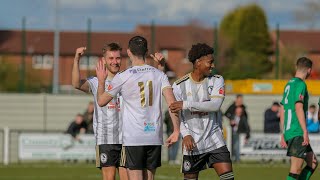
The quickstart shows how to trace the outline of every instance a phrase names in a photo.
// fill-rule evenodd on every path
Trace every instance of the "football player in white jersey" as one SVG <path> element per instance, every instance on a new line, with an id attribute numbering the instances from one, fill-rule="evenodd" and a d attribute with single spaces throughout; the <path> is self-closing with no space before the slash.
<path id="1" fill-rule="evenodd" d="M 121 153 L 122 147 L 122 134 L 121 130 L 122 122 L 119 116 L 120 100 L 118 95 L 109 103 L 103 107 L 98 106 L 97 101 L 97 97 L 98 81 L 97 77 L 89 77 L 86 79 L 80 79 L 79 64 L 81 56 L 85 53 L 86 47 L 81 47 L 76 49 L 72 73 L 72 84 L 75 88 L 87 93 L 92 93 L 94 100 L 94 109 L 93 126 L 96 142 L 96 166 L 102 170 L 102 174 L 103 180 L 115 180 L 116 168 L 119 168 L 119 175 L 121 180 L 128 180 L 126 169 L 120 166 Z M 120 70 L 121 60 L 121 52 L 122 48 L 116 43 L 109 43 L 104 46 L 102 61 L 105 65 L 108 72 L 108 76 L 104 83 L 104 88 L 108 88 L 115 74 Z"/>
<path id="2" fill-rule="evenodd" d="M 145 59 L 147 51 L 147 43 L 146 39 L 140 36 L 136 36 L 130 39 L 127 51 L 129 57 L 132 62 L 132 67 L 124 71 L 117 74 L 112 81 L 110 90 L 105 91 L 103 82 L 107 76 L 107 72 L 101 61 L 97 65 L 96 71 L 99 82 L 98 93 L 98 105 L 103 106 L 109 102 L 116 94 L 120 93 L 123 98 L 123 104 L 121 107 L 123 122 L 123 141 L 124 151 L 122 161 L 127 169 L 130 180 L 153 180 L 157 167 L 161 166 L 161 146 L 163 143 L 163 124 L 161 116 L 161 109 L 162 95 L 164 95 L 168 105 L 172 104 L 175 100 L 168 78 L 163 72 L 145 63 Z M 180 123 L 178 117 L 170 113 L 174 127 L 174 131 L 171 136 L 167 139 L 166 143 L 170 145 L 176 142 L 179 136 L 179 127 Z M 159 54 L 154 55 L 159 57 Z"/>
<path id="3" fill-rule="evenodd" d="M 230 159 L 230 154 L 226 146 L 222 130 L 222 117 L 220 109 L 224 99 L 224 80 L 222 76 L 217 75 L 211 76 L 211 71 L 214 67 L 213 48 L 212 48 L 206 44 L 198 44 L 192 46 L 192 47 L 188 54 L 189 61 L 193 64 L 193 71 L 176 81 L 173 85 L 173 90 L 177 101 L 171 104 L 170 109 L 173 112 L 180 112 L 180 122 L 181 120 L 180 130 L 183 137 L 183 155 L 182 171 L 184 174 L 184 179 L 198 179 L 199 172 L 207 167 L 214 168 L 221 180 L 233 180 L 234 178 L 232 167 L 232 163 Z"/>

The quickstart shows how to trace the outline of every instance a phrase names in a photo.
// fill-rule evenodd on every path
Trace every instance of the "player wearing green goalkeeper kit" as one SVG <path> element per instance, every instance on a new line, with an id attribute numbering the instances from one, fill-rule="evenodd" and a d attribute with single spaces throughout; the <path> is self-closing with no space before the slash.
<path id="1" fill-rule="evenodd" d="M 306 126 L 306 113 L 308 109 L 308 103 L 309 97 L 305 81 L 309 76 L 311 72 L 312 66 L 312 61 L 306 57 L 302 57 L 297 60 L 296 67 L 296 72 L 295 77 L 289 80 L 284 89 L 283 97 L 281 102 L 280 117 L 281 126 L 282 130 L 281 141 L 281 146 L 287 149 L 287 156 L 289 156 L 291 160 L 291 165 L 289 175 L 287 176 L 287 180 L 304 179 L 309 179 L 318 165 L 316 157 L 310 145 L 309 140 L 308 134 Z M 306 161 L 306 166 L 302 169 L 303 162 Z"/>

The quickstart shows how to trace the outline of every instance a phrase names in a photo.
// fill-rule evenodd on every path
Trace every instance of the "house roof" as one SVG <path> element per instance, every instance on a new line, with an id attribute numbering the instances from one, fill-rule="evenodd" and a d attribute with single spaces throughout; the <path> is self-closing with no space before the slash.
<path id="1" fill-rule="evenodd" d="M 26 50 L 28 54 L 52 54 L 54 49 L 54 33 L 45 31 L 26 31 Z M 102 53 L 102 48 L 105 43 L 112 42 L 118 42 L 122 47 L 126 46 L 129 40 L 133 35 L 132 33 L 96 33 L 91 33 L 91 53 L 98 55 Z M 60 32 L 60 55 L 73 55 L 77 47 L 87 46 L 87 32 Z M 0 31 L 0 53 L 21 53 L 22 49 L 22 31 Z"/>
<path id="2" fill-rule="evenodd" d="M 308 52 L 320 52 L 320 31 L 306 31 L 288 30 L 281 30 L 279 33 L 280 47 L 287 47 L 291 46 L 295 47 L 299 47 L 307 51 Z M 276 36 L 276 32 L 272 30 L 271 35 L 272 38 L 275 46 Z"/>

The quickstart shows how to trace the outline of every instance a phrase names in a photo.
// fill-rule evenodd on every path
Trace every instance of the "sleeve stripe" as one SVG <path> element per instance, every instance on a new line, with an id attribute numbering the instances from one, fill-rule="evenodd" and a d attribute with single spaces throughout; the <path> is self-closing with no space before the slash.
<path id="1" fill-rule="evenodd" d="M 171 88 L 172 90 L 172 87 L 170 86 L 166 86 L 162 88 L 162 91 L 167 88 Z"/>
<path id="2" fill-rule="evenodd" d="M 114 98 L 116 96 L 111 95 L 110 93 L 106 92 L 106 94 Z"/>
<path id="3" fill-rule="evenodd" d="M 208 96 L 211 98 L 224 98 L 226 96 Z"/>

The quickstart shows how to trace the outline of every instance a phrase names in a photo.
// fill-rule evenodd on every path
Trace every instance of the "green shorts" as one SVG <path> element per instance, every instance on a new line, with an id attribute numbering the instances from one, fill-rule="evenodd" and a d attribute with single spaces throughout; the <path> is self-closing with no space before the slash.
<path id="1" fill-rule="evenodd" d="M 287 152 L 287 156 L 291 156 L 299 158 L 305 159 L 308 152 L 312 152 L 313 151 L 310 145 L 310 144 L 306 146 L 302 146 L 303 138 L 302 136 L 297 136 L 293 138 L 292 138 L 287 141 L 286 142 L 288 146 Z"/>

